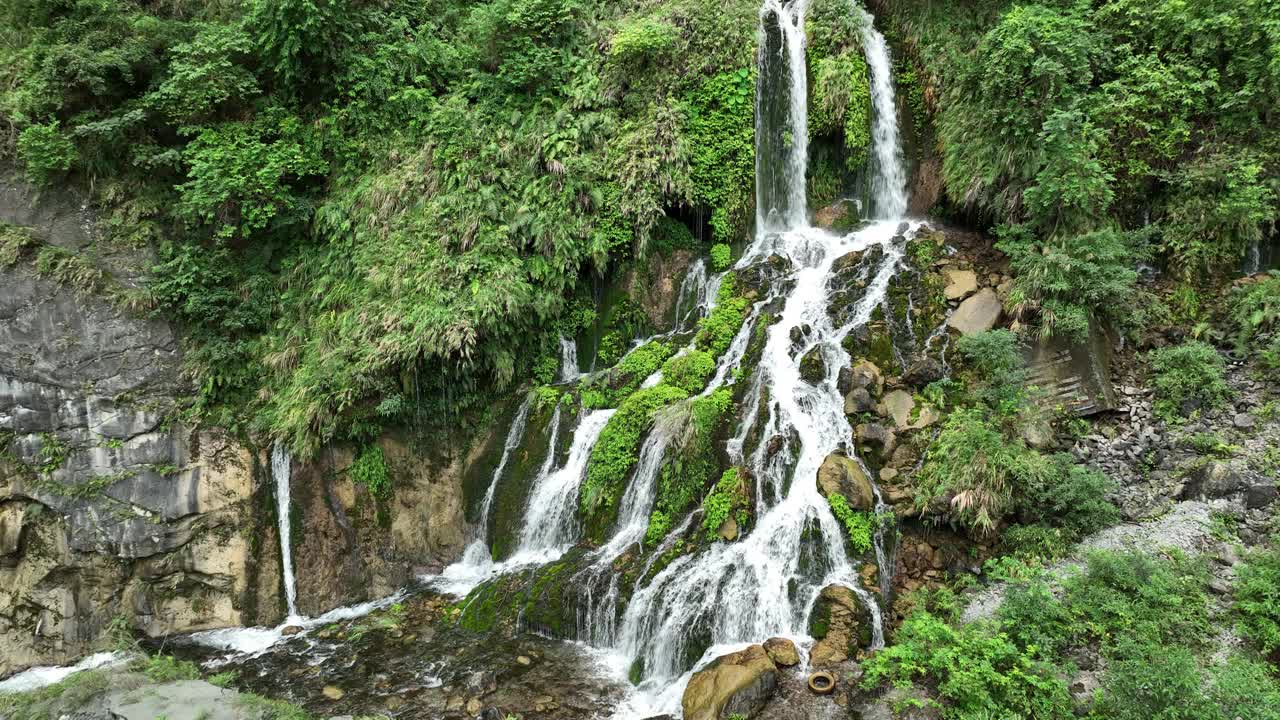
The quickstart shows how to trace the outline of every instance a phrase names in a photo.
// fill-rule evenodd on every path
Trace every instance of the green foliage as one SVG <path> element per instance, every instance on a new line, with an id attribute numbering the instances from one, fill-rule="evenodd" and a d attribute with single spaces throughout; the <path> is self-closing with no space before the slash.
<path id="1" fill-rule="evenodd" d="M 1015 279 L 1009 302 L 1019 314 L 1034 313 L 1038 319 L 1042 336 L 1062 336 L 1076 343 L 1088 340 L 1091 319 L 1096 318 L 1110 322 L 1121 328 L 1132 326 L 1135 318 L 1132 307 L 1138 275 L 1133 267 L 1136 258 L 1142 255 L 1133 248 L 1136 242 L 1133 235 L 1106 228 L 1041 242 L 1030 233 L 1027 226 L 1000 227 L 997 248 L 1009 256 Z"/>
<path id="2" fill-rule="evenodd" d="M 1200 671 L 1194 655 L 1184 648 L 1162 646 L 1152 643 L 1127 643 L 1110 659 L 1104 679 L 1104 695 L 1097 712 L 1104 717 L 1120 720 L 1145 720 L 1151 718 L 1187 720 L 1219 717 L 1213 702 L 1204 689 Z"/>
<path id="3" fill-rule="evenodd" d="M 670 532 L 673 522 L 671 516 L 667 513 L 660 510 L 654 510 L 651 515 L 649 524 L 646 530 L 644 543 L 646 547 L 656 547 L 666 536 Z"/>
<path id="4" fill-rule="evenodd" d="M 665 536 L 673 519 L 679 517 L 694 505 L 721 472 L 715 439 L 732 422 L 733 392 L 728 388 L 719 388 L 708 396 L 695 398 L 690 403 L 672 410 L 687 410 L 687 416 L 670 418 L 671 422 L 684 430 L 674 437 L 669 447 L 669 458 L 660 470 L 654 513 L 646 536 L 656 541 Z"/>
<path id="5" fill-rule="evenodd" d="M 978 218 L 998 224 L 1030 224 L 1030 235 L 1046 245 L 1090 233 L 1151 225 L 1173 270 L 1186 279 L 1229 268 L 1276 217 L 1275 182 L 1277 168 L 1276 117 L 1263 98 L 1280 88 L 1280 67 L 1273 61 L 1279 40 L 1272 0 L 1185 2 L 1181 0 L 1105 0 L 1093 3 L 1039 3 L 991 0 L 970 3 L 963 13 L 913 0 L 886 9 L 908 33 L 924 71 L 925 96 L 936 104 L 946 195 Z M 1073 301 L 1087 313 L 1106 307 Z M 1079 243 L 1070 256 L 1081 258 Z"/>
<path id="6" fill-rule="evenodd" d="M 1021 445 L 1008 441 L 1002 430 L 980 411 L 972 408 L 957 409 L 949 415 L 938 436 L 927 452 L 926 459 L 918 474 L 917 487 L 917 506 L 924 507 L 935 498 L 949 495 L 951 511 L 964 524 L 982 533 L 992 533 L 1000 520 L 1012 509 L 1015 483 L 1027 460 L 1028 453 Z"/>
<path id="7" fill-rule="evenodd" d="M 1023 718 L 1064 719 L 1073 717 L 1072 705 L 1066 685 L 1050 664 L 1038 659 L 1033 651 L 1021 649 L 1006 634 L 981 625 L 953 626 L 923 609 L 918 609 L 905 620 L 895 633 L 893 644 L 870 657 L 864 664 L 863 688 L 871 689 L 887 681 L 902 686 L 927 677 L 936 681 L 938 695 L 943 703 L 943 717 L 968 720 L 983 718 Z"/>
<path id="8" fill-rule="evenodd" d="M 371 494 L 378 498 L 383 499 L 390 497 L 393 487 L 390 474 L 382 447 L 375 443 L 370 443 L 361 449 L 348 470 L 349 478 L 356 484 L 367 488 Z"/>
<path id="9" fill-rule="evenodd" d="M 1230 389 L 1225 380 L 1225 362 L 1215 348 L 1201 341 L 1189 341 L 1182 344 L 1153 350 L 1148 356 L 1155 393 L 1154 409 L 1169 423 L 1191 416 L 1201 410 L 1211 410 L 1222 406 L 1230 398 Z"/>
<path id="10" fill-rule="evenodd" d="M 629 66 L 634 67 L 652 59 L 657 59 L 669 52 L 673 47 L 680 33 L 679 29 L 664 20 L 653 18 L 638 18 L 622 23 L 612 38 L 609 54 L 610 60 Z"/>
<path id="11" fill-rule="evenodd" d="M 868 160 L 870 148 L 871 105 L 868 68 L 860 48 L 851 48 L 835 56 L 817 58 L 812 67 L 814 81 L 809 121 L 810 135 L 838 134 L 845 150 L 845 162 L 850 169 L 858 169 Z"/>
<path id="12" fill-rule="evenodd" d="M 741 517 L 740 511 L 748 507 L 749 497 L 745 476 L 735 467 L 730 467 L 718 480 L 712 492 L 705 497 L 702 504 L 703 514 L 702 526 L 709 541 L 714 541 L 719 538 L 720 528 L 731 518 L 737 516 Z M 739 525 L 738 532 L 742 532 L 743 528 Z"/>
<path id="13" fill-rule="evenodd" d="M 1063 539 L 1073 544 L 1088 535 L 1120 522 L 1119 509 L 1105 498 L 1114 488 L 1114 483 L 1103 473 L 1089 466 L 1077 464 L 1071 455 L 1063 453 L 1050 456 L 1040 455 L 1029 456 L 1020 473 L 1022 484 L 1015 504 L 1017 514 L 1023 522 L 1044 524 L 1061 530 Z"/>
<path id="14" fill-rule="evenodd" d="M 833 513 L 845 530 L 850 544 L 856 553 L 865 553 L 871 549 L 874 530 L 874 517 L 869 513 L 855 510 L 850 507 L 845 497 L 838 493 L 833 493 L 826 497 Z"/>
<path id="15" fill-rule="evenodd" d="M 700 392 L 715 371 L 716 361 L 709 353 L 701 350 L 693 350 L 671 357 L 662 367 L 664 383 L 680 388 L 691 394 Z"/>
<path id="16" fill-rule="evenodd" d="M 744 68 L 734 71 L 720 73 L 703 82 L 685 101 L 690 152 L 689 168 L 693 200 L 712 209 L 711 219 L 712 235 L 717 242 L 730 242 L 746 229 L 754 203 L 753 189 L 755 168 L 754 115 L 755 68 Z"/>
<path id="17" fill-rule="evenodd" d="M 957 350 L 976 374 L 975 381 L 984 400 L 993 407 L 998 408 L 1010 404 L 1015 404 L 1022 400 L 1022 384 L 1027 379 L 1028 373 L 1022 354 L 1022 346 L 1016 334 L 1004 329 L 998 329 L 961 337 L 957 342 Z"/>
<path id="18" fill-rule="evenodd" d="M 1277 216 L 1276 194 L 1269 185 L 1263 165 L 1257 158 L 1241 152 L 1213 152 L 1200 156 L 1168 177 L 1173 188 L 1162 224 L 1162 248 L 1169 257 L 1175 270 L 1186 280 L 1233 268 L 1251 244 L 1261 241 L 1264 235 L 1263 225 Z"/>
<path id="19" fill-rule="evenodd" d="M 58 121 L 43 125 L 32 125 L 22 130 L 17 139 L 17 150 L 19 158 L 23 161 L 28 177 L 37 185 L 47 184 L 59 174 L 68 171 L 76 159 L 76 146 L 59 130 Z"/>
<path id="20" fill-rule="evenodd" d="M 1280 650 L 1280 550 L 1258 550 L 1251 554 L 1239 568 L 1235 585 L 1235 597 L 1234 608 L 1237 618 L 1237 630 L 1262 654 L 1275 656 Z"/>
<path id="21" fill-rule="evenodd" d="M 716 305 L 708 315 L 699 320 L 699 328 L 695 340 L 697 347 L 710 353 L 717 358 L 727 351 L 745 320 L 750 308 L 750 300 L 737 294 L 737 275 L 727 274 L 722 281 L 717 294 Z"/>
<path id="22" fill-rule="evenodd" d="M 27 229 L 0 223 L 0 268 L 6 268 L 15 264 L 27 253 L 28 249 L 36 246 L 37 242 Z"/>
<path id="23" fill-rule="evenodd" d="M 689 396 L 685 390 L 665 384 L 660 384 L 654 387 L 638 390 L 623 401 L 613 416 L 609 418 L 590 454 L 586 478 L 580 489 L 580 505 L 583 513 L 594 521 L 589 523 L 597 534 L 602 534 L 615 514 L 627 476 L 636 462 L 639 443 L 643 433 L 649 429 L 656 411 Z"/>
<path id="24" fill-rule="evenodd" d="M 717 243 L 712 246 L 710 250 L 711 265 L 713 270 L 718 272 L 726 270 L 730 267 L 732 262 L 731 249 L 726 243 Z"/>
<path id="25" fill-rule="evenodd" d="M 1273 372 L 1280 370 L 1280 273 L 1273 272 L 1258 281 L 1234 288 L 1230 297 L 1229 316 L 1235 327 L 1235 348 L 1242 353 L 1253 352 L 1263 367 Z M 3 264 L 3 251 L 0 251 L 0 264 Z"/>
<path id="26" fill-rule="evenodd" d="M 181 660 L 171 656 L 160 654 L 148 656 L 140 662 L 139 670 L 150 680 L 157 683 L 164 683 L 182 680 L 194 680 L 199 679 L 201 675 L 199 667 L 191 661 Z"/>

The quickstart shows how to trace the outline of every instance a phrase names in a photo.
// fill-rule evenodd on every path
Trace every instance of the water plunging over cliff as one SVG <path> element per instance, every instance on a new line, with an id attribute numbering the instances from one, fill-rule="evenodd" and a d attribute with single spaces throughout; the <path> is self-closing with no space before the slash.
<path id="1" fill-rule="evenodd" d="M 291 549 L 290 496 L 291 457 L 286 447 L 278 441 L 273 447 L 271 458 L 272 475 L 275 485 L 279 541 L 280 545 L 283 582 L 286 598 L 289 620 L 299 617 L 296 602 L 296 587 Z"/>

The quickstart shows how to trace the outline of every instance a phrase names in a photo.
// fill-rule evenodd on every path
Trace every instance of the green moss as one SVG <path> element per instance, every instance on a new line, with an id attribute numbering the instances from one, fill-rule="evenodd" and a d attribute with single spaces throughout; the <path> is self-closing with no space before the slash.
<path id="1" fill-rule="evenodd" d="M 580 491 L 580 505 L 587 522 L 587 538 L 600 542 L 616 517 L 618 501 L 625 487 L 626 478 L 637 460 L 638 447 L 643 433 L 650 428 L 654 411 L 688 397 L 688 391 L 665 384 L 660 384 L 654 387 L 639 390 L 622 402 L 617 411 L 609 420 L 592 450 L 588 463 L 587 476 Z"/>
<path id="2" fill-rule="evenodd" d="M 708 352 L 700 350 L 693 350 L 683 354 L 677 355 L 666 361 L 662 368 L 663 372 L 663 382 L 682 389 L 689 393 L 699 392 L 705 385 L 715 371 L 716 361 Z"/>
<path id="3" fill-rule="evenodd" d="M 694 399 L 688 406 L 687 433 L 664 465 L 659 476 L 655 507 L 646 536 L 646 544 L 651 546 L 661 541 L 669 531 L 674 518 L 678 518 L 691 509 L 713 480 L 719 475 L 721 466 L 716 441 L 724 432 L 732 418 L 733 394 L 729 388 L 720 388 L 706 397 Z"/>
<path id="4" fill-rule="evenodd" d="M 727 351 L 748 313 L 750 306 L 750 299 L 737 293 L 737 275 L 729 274 L 724 277 L 717 294 L 717 304 L 710 314 L 699 321 L 699 329 L 695 339 L 697 347 L 707 351 L 717 358 Z"/>
<path id="5" fill-rule="evenodd" d="M 720 527 L 732 517 L 736 519 L 746 519 L 738 513 L 747 507 L 750 499 L 744 477 L 736 467 L 732 467 L 724 472 L 714 489 L 703 501 L 703 526 L 708 540 L 717 540 Z M 740 532 L 744 529 L 740 527 Z"/>
<path id="6" fill-rule="evenodd" d="M 348 471 L 350 479 L 356 484 L 367 488 L 375 498 L 384 499 L 392 495 L 393 485 L 383 450 L 377 443 L 365 446 L 356 457 Z"/>

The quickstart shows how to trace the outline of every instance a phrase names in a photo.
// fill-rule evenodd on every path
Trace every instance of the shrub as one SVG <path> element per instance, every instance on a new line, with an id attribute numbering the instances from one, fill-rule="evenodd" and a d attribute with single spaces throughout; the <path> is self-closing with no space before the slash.
<path id="1" fill-rule="evenodd" d="M 22 130 L 17 141 L 17 151 L 25 166 L 27 175 L 34 184 L 41 185 L 46 184 L 59 173 L 69 171 L 77 156 L 75 145 L 60 132 L 58 123 L 55 121 L 44 125 L 33 125 Z"/>
<path id="2" fill-rule="evenodd" d="M 718 271 L 728 270 L 732 262 L 732 253 L 729 245 L 725 243 L 716 243 L 711 247 L 710 252 L 711 265 L 713 270 Z"/>
<path id="3" fill-rule="evenodd" d="M 957 342 L 957 350 L 977 375 L 973 379 L 978 391 L 979 398 L 995 409 L 1005 412 L 1012 412 L 1021 405 L 1025 394 L 1023 387 L 1027 377 L 1026 364 L 1021 353 L 1022 345 L 1016 334 L 1004 329 L 998 329 L 961 337 Z"/>
<path id="4" fill-rule="evenodd" d="M 964 408 L 955 411 L 948 417 L 935 441 L 929 448 L 918 476 L 916 506 L 924 507 L 937 497 L 951 494 L 951 512 L 961 523 L 984 534 L 994 531 L 997 524 L 1013 506 L 1014 477 L 1021 470 L 1028 453 L 1024 447 L 1006 439 L 1001 430 L 980 409 Z"/>
<path id="5" fill-rule="evenodd" d="M 1259 550 L 1248 556 L 1247 561 L 1239 567 L 1236 580 L 1234 609 L 1237 617 L 1236 629 L 1262 653 L 1280 658 L 1280 550 Z"/>
<path id="6" fill-rule="evenodd" d="M 745 319 L 751 303 L 747 298 L 739 296 L 736 291 L 737 279 L 735 275 L 729 274 L 723 278 L 717 294 L 716 305 L 707 316 L 699 320 L 699 329 L 695 339 L 697 347 L 710 353 L 717 358 L 727 351 Z"/>
<path id="7" fill-rule="evenodd" d="M 704 498 L 702 507 L 704 513 L 702 525 L 708 540 L 717 540 L 720 528 L 732 517 L 736 517 L 741 527 L 745 518 L 745 512 L 749 498 L 744 479 L 737 468 L 730 468 L 723 473 L 712 492 Z M 743 528 L 739 527 L 739 533 Z"/>
<path id="8" fill-rule="evenodd" d="M 613 36 L 609 53 L 610 60 L 625 63 L 638 63 L 661 56 L 673 47 L 680 32 L 678 28 L 663 20 L 652 18 L 642 18 L 625 21 Z"/>
<path id="9" fill-rule="evenodd" d="M 894 643 L 864 661 L 863 688 L 872 689 L 887 681 L 898 687 L 927 677 L 936 682 L 938 696 L 944 703 L 944 717 L 961 719 L 976 718 L 1036 718 L 1040 720 L 1073 718 L 1072 705 L 1065 682 L 1059 678 L 1054 667 L 1020 648 L 1005 634 L 982 624 L 952 626 L 925 610 L 917 610 L 904 621 L 895 634 Z"/>
<path id="10" fill-rule="evenodd" d="M 1028 457 L 1019 476 L 1023 481 L 1017 503 L 1018 516 L 1026 522 L 1042 523 L 1062 530 L 1065 542 L 1073 543 L 1092 533 L 1115 524 L 1121 519 L 1118 508 L 1106 499 L 1106 495 L 1114 488 L 1114 484 L 1106 475 L 1092 468 L 1077 464 L 1070 454 L 1061 453 L 1051 456 Z"/>
<path id="11" fill-rule="evenodd" d="M 716 362 L 709 353 L 699 350 L 693 350 L 672 357 L 662 366 L 664 382 L 682 389 L 691 394 L 701 391 L 711 376 L 715 372 Z"/>
<path id="12" fill-rule="evenodd" d="M 845 497 L 838 493 L 833 493 L 826 497 L 834 515 L 844 528 L 850 544 L 856 553 L 865 553 L 871 549 L 874 530 L 874 517 L 869 513 L 855 510 L 850 507 Z"/>
<path id="13" fill-rule="evenodd" d="M 1163 248 L 1177 272 L 1187 280 L 1226 269 L 1241 259 L 1249 245 L 1263 238 L 1263 225 L 1275 216 L 1275 194 L 1268 185 L 1265 169 L 1259 159 L 1243 152 L 1224 150 L 1204 154 L 1168 176 L 1175 189 L 1166 209 L 1167 216 L 1160 222 L 1163 238 Z"/>
<path id="14" fill-rule="evenodd" d="M 1205 690 L 1199 667 L 1193 654 L 1184 648 L 1168 646 L 1152 642 L 1127 641 L 1110 659 L 1103 679 L 1104 695 L 1096 711 L 1099 716 L 1115 720 L 1148 720 L 1157 719 L 1180 720 L 1217 720 L 1220 716 L 1214 703 Z"/>
<path id="15" fill-rule="evenodd" d="M 1232 655 L 1225 663 L 1211 670 L 1211 682 L 1210 695 L 1221 710 L 1221 716 L 1226 719 L 1245 718 L 1260 720 L 1280 720 L 1280 683 L 1265 664 L 1237 655 Z"/>
<path id="16" fill-rule="evenodd" d="M 1085 637 L 1102 640 L 1111 647 L 1128 638 L 1137 643 L 1154 642 L 1169 645 L 1194 645 L 1203 642 L 1211 630 L 1208 618 L 1208 599 L 1205 593 L 1206 569 L 1178 554 L 1165 561 L 1139 552 L 1120 553 L 1099 551 L 1089 555 L 1085 573 L 1065 582 L 1066 601 L 1074 616 L 1077 632 Z"/>
<path id="17" fill-rule="evenodd" d="M 1189 341 L 1179 345 L 1154 350 L 1148 355 L 1155 391 L 1155 411 L 1167 421 L 1173 422 L 1190 416 L 1202 409 L 1215 409 L 1222 406 L 1230 398 L 1230 390 L 1225 380 L 1225 362 L 1213 347 L 1201 341 Z"/>
<path id="18" fill-rule="evenodd" d="M 392 489 L 392 482 L 383 450 L 380 446 L 375 443 L 365 446 L 359 453 L 348 470 L 349 476 L 353 483 L 366 487 L 376 498 L 385 498 L 390 496 Z"/>

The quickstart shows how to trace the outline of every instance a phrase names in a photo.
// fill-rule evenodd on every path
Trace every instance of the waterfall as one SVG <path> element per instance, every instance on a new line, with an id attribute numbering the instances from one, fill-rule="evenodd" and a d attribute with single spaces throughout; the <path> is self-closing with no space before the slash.
<path id="1" fill-rule="evenodd" d="M 864 50 L 870 73 L 870 84 L 873 114 L 872 127 L 872 145 L 873 155 L 872 208 L 876 218 L 891 219 L 901 218 L 907 211 L 906 176 L 897 122 L 897 113 L 891 69 L 891 60 L 884 36 L 875 29 L 872 16 L 860 6 L 854 4 L 854 10 L 860 20 Z"/>
<path id="2" fill-rule="evenodd" d="M 520 544 L 516 555 L 566 549 L 578 539 L 576 513 L 579 489 L 585 476 L 591 450 L 603 429 L 616 410 L 597 410 L 586 413 L 579 422 L 568 457 L 564 466 L 552 471 L 555 460 L 560 410 L 558 405 L 553 418 L 552 439 L 547 461 L 534 484 L 524 518 Z"/>
<path id="3" fill-rule="evenodd" d="M 479 510 L 479 520 L 474 542 L 480 544 L 480 550 L 487 555 L 489 519 L 493 502 L 498 484 L 508 464 L 512 453 L 523 439 L 529 412 L 534 397 L 532 393 L 525 397 L 518 409 L 504 442 L 503 451 Z"/>
<path id="4" fill-rule="evenodd" d="M 291 549 L 290 500 L 291 455 L 283 443 L 277 441 L 273 446 L 271 458 L 272 475 L 276 488 L 278 531 L 280 545 L 283 582 L 285 589 L 289 620 L 300 618 L 296 604 L 296 588 Z"/>
<path id="5" fill-rule="evenodd" d="M 559 378 L 560 382 L 570 382 L 576 380 L 582 375 L 578 363 L 576 342 L 571 338 L 561 336 L 559 340 L 561 352 L 561 366 Z"/>
<path id="6" fill-rule="evenodd" d="M 756 125 L 757 225 L 759 229 L 784 230 L 802 226 L 807 223 L 807 197 L 806 174 L 808 154 L 807 89 L 807 68 L 805 62 L 805 35 L 803 19 L 809 0 L 764 0 L 760 13 L 761 48 L 759 55 Z"/>

